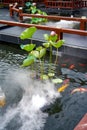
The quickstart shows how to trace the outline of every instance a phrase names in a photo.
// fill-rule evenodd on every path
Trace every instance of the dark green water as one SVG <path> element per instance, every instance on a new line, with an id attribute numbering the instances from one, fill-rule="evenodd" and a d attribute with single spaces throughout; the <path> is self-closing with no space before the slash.
<path id="1" fill-rule="evenodd" d="M 71 94 L 71 92 L 74 88 L 81 87 L 87 88 L 87 60 L 83 59 L 79 59 L 76 57 L 66 56 L 62 55 L 64 56 L 59 57 L 59 65 L 61 73 L 57 75 L 63 79 L 69 79 L 70 81 L 69 87 L 63 92 L 62 93 L 62 97 L 58 98 L 50 105 L 46 107 L 42 110 L 44 114 L 45 113 L 48 113 L 48 117 L 47 117 L 43 128 L 41 128 L 41 130 L 43 129 L 46 130 L 73 130 L 76 125 L 87 111 L 87 92 L 81 93 L 82 92 L 77 92 L 73 94 Z M 0 44 L 0 85 L 2 88 L 6 96 L 6 103 L 5 107 L 1 108 L 0 109 L 0 116 L 3 116 L 3 118 L 0 118 L 0 123 L 1 124 L 0 130 L 23 130 L 24 127 L 20 129 L 20 128 L 22 124 L 19 118 L 19 114 L 18 116 L 17 112 L 15 117 L 12 110 L 13 108 L 14 112 L 17 111 L 16 107 L 21 99 L 22 99 L 23 93 L 23 91 L 20 85 L 17 83 L 18 81 L 14 79 L 18 79 L 19 75 L 15 75 L 16 78 L 9 76 L 9 72 L 14 75 L 15 72 L 20 70 L 20 66 L 23 60 L 26 56 L 26 53 L 20 50 L 20 48 L 16 46 L 12 46 L 9 44 L 2 44 L 4 43 Z M 29 129 L 27 126 L 25 130 L 38 130 L 40 129 L 39 127 L 35 128 L 31 127 Z M 9 108 L 10 110 L 10 112 L 8 112 L 7 117 L 5 114 L 8 110 Z M 36 124 L 38 125 L 38 123 L 37 123 L 40 117 L 39 116 L 37 121 L 36 119 Z M 57 73 L 57 68 L 56 70 L 56 75 Z M 30 121 L 29 119 L 30 123 L 33 123 Z M 6 119 L 7 120 L 4 120 L 2 119 Z M 3 123 L 2 124 L 2 120 L 3 120 Z M 10 116 L 13 115 L 13 117 Z M 35 117 L 36 118 L 36 114 Z M 8 116 L 8 120 L 7 118 Z"/>

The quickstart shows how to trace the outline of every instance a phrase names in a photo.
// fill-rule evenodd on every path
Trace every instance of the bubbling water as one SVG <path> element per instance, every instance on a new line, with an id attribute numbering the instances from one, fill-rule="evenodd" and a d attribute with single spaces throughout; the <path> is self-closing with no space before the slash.
<path id="1" fill-rule="evenodd" d="M 48 81 L 43 82 L 35 80 L 30 78 L 30 73 L 23 70 L 19 70 L 14 72 L 13 71 L 9 73 L 7 77 L 9 83 L 10 82 L 15 83 L 15 86 L 21 86 L 21 87 L 23 90 L 23 94 L 21 99 L 17 104 L 10 107 L 7 107 L 5 112 L 3 116 L 0 116 L 0 130 L 5 130 L 10 122 L 17 116 L 19 117 L 19 121 L 18 119 L 17 123 L 21 124 L 19 128 L 16 130 L 42 130 L 46 122 L 48 115 L 47 113 L 43 112 L 41 108 L 54 102 L 56 99 L 57 98 L 61 96 L 60 93 L 58 93 L 53 84 Z M 13 87 L 12 85 L 11 87 Z M 7 82 L 6 83 L 7 85 Z"/>

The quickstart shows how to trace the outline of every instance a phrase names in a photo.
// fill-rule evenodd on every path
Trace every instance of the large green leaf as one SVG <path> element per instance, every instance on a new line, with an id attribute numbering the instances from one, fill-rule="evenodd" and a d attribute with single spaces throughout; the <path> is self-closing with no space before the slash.
<path id="1" fill-rule="evenodd" d="M 32 18 L 31 21 L 31 23 L 35 24 L 39 23 L 39 18 Z"/>
<path id="2" fill-rule="evenodd" d="M 39 51 L 44 48 L 41 46 L 40 46 L 35 49 L 38 51 Z"/>
<path id="3" fill-rule="evenodd" d="M 33 62 L 34 64 L 35 58 L 34 56 L 28 56 L 23 62 L 22 67 L 26 67 L 31 65 Z"/>
<path id="4" fill-rule="evenodd" d="M 39 58 L 42 58 L 46 53 L 46 49 L 44 48 L 40 50 Z"/>
<path id="5" fill-rule="evenodd" d="M 37 9 L 37 13 L 40 14 L 42 14 L 42 11 L 39 9 Z"/>
<path id="6" fill-rule="evenodd" d="M 47 16 L 47 13 L 46 12 L 42 12 L 43 15 Z"/>
<path id="7" fill-rule="evenodd" d="M 49 73 L 48 74 L 49 77 L 52 77 L 56 74 L 51 72 Z"/>
<path id="8" fill-rule="evenodd" d="M 26 2 L 25 5 L 26 7 L 30 7 L 32 5 L 31 2 Z"/>
<path id="9" fill-rule="evenodd" d="M 51 44 L 56 48 L 59 48 L 60 47 L 64 44 L 64 40 L 59 40 L 58 42 L 54 43 Z"/>
<path id="10" fill-rule="evenodd" d="M 37 10 L 36 6 L 32 6 L 31 9 L 31 13 L 34 14 L 38 11 Z"/>
<path id="11" fill-rule="evenodd" d="M 58 38 L 57 34 L 53 35 L 44 34 L 44 36 L 45 40 L 49 41 L 56 42 L 56 41 Z"/>
<path id="12" fill-rule="evenodd" d="M 36 57 L 37 59 L 39 56 L 39 51 L 33 50 L 35 51 L 33 51 L 29 54 L 32 55 Z"/>
<path id="13" fill-rule="evenodd" d="M 64 81 L 62 79 L 58 78 L 54 79 L 52 79 L 52 82 L 56 84 L 58 83 L 62 83 Z"/>
<path id="14" fill-rule="evenodd" d="M 35 48 L 36 44 L 25 44 L 27 45 L 23 45 L 19 46 L 21 47 L 21 49 L 28 51 L 28 52 L 33 50 Z"/>
<path id="15" fill-rule="evenodd" d="M 48 41 L 49 41 L 49 35 L 48 34 L 44 34 L 44 39 Z"/>
<path id="16" fill-rule="evenodd" d="M 49 79 L 48 75 L 44 75 L 46 74 L 40 76 L 41 80 L 48 80 Z"/>
<path id="17" fill-rule="evenodd" d="M 45 48 L 49 48 L 50 46 L 50 42 L 46 42 L 48 43 L 43 43 L 43 45 Z"/>
<path id="18" fill-rule="evenodd" d="M 32 18 L 31 21 L 31 23 L 36 24 L 41 23 L 45 21 L 43 18 Z"/>
<path id="19" fill-rule="evenodd" d="M 39 59 L 40 58 L 41 58 L 46 54 L 46 50 L 47 49 L 43 48 L 40 50 L 35 50 L 30 53 L 32 55 Z"/>
<path id="20" fill-rule="evenodd" d="M 50 35 L 49 38 L 49 40 L 53 41 L 51 42 L 56 42 L 56 41 L 58 38 L 57 34 L 53 35 L 55 36 Z"/>
<path id="21" fill-rule="evenodd" d="M 48 20 L 45 18 L 43 18 L 43 22 L 47 22 Z"/>
<path id="22" fill-rule="evenodd" d="M 20 38 L 20 39 L 24 40 L 25 39 L 32 38 L 33 35 L 36 31 L 37 30 L 36 27 L 31 27 L 26 29 L 21 33 Z"/>

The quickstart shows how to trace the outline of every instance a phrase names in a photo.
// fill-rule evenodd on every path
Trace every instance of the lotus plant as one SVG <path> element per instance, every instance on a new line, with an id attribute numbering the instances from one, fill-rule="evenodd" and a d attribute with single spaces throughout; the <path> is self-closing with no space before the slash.
<path id="1" fill-rule="evenodd" d="M 45 15 L 46 17 L 47 13 L 46 12 L 42 11 L 36 7 L 36 3 L 28 2 L 25 3 L 25 6 L 26 10 L 25 8 L 26 12 L 33 14 L 40 15 Z M 31 21 L 30 23 L 35 24 L 42 23 L 45 22 L 43 23 L 47 22 L 47 19 L 45 18 L 41 18 L 33 17 L 32 16 Z"/>
<path id="2" fill-rule="evenodd" d="M 44 37 L 46 41 L 47 42 L 43 43 L 43 47 L 44 45 L 47 49 L 48 47 L 50 51 L 48 52 L 50 52 L 49 63 L 49 74 L 47 75 L 52 76 L 54 76 L 54 73 L 51 72 L 52 56 L 52 47 L 55 47 L 57 50 L 56 56 L 56 60 L 55 64 L 57 62 L 58 56 L 58 48 L 62 46 L 64 44 L 64 40 L 58 40 L 58 36 L 55 31 L 51 31 L 51 33 L 49 34 L 44 34 Z"/>
<path id="3" fill-rule="evenodd" d="M 22 67 L 26 67 L 33 64 L 31 63 L 34 63 L 35 59 L 35 57 L 29 53 L 36 47 L 36 44 L 33 44 L 32 41 L 32 37 L 33 35 L 36 31 L 37 30 L 36 27 L 31 27 L 29 28 L 28 28 L 21 33 L 20 38 L 22 40 L 28 39 L 31 38 L 30 43 L 25 45 L 21 45 L 20 47 L 22 47 L 20 48 L 28 52 L 28 56 L 27 57 L 23 62 Z"/>
<path id="4" fill-rule="evenodd" d="M 49 34 L 44 34 L 44 39 L 45 37 L 46 42 L 42 44 L 47 48 L 50 48 L 50 64 L 52 61 L 52 47 L 55 47 L 57 50 L 56 56 L 58 56 L 58 48 L 59 48 L 64 44 L 64 40 L 58 40 L 58 36 L 55 31 L 51 31 L 51 33 Z"/>
<path id="5" fill-rule="evenodd" d="M 40 78 L 43 79 L 48 79 L 54 77 L 55 73 L 51 71 L 52 59 L 52 47 L 55 47 L 57 50 L 56 56 L 56 60 L 57 62 L 58 54 L 58 48 L 62 46 L 64 44 L 64 40 L 58 40 L 58 36 L 55 31 L 51 31 L 51 33 L 49 34 L 44 34 L 44 37 L 46 41 L 42 46 L 36 47 L 36 44 L 33 44 L 32 41 L 32 37 L 35 32 L 36 32 L 37 28 L 35 27 L 31 27 L 27 29 L 26 29 L 21 33 L 20 38 L 20 39 L 24 40 L 25 39 L 29 39 L 30 37 L 31 41 L 30 43 L 25 45 L 21 45 L 21 49 L 22 49 L 28 52 L 28 56 L 27 57 L 23 62 L 22 67 L 26 67 L 31 65 L 38 60 L 39 62 L 39 66 L 37 67 L 40 67 L 40 73 L 37 72 Z M 49 66 L 48 70 L 49 70 L 47 74 L 44 73 L 44 64 L 45 60 L 43 60 L 46 54 L 46 51 L 49 47 Z M 53 82 L 58 82 L 56 81 L 60 82 L 60 79 L 56 79 L 54 80 L 53 78 Z"/>
<path id="6" fill-rule="evenodd" d="M 33 65 L 33 63 L 37 60 L 35 59 L 39 59 L 40 67 L 41 75 L 42 73 L 42 69 L 41 60 L 44 56 L 46 53 L 46 48 L 45 48 L 41 46 L 40 46 L 35 49 L 36 45 L 37 44 L 33 44 L 32 41 L 32 37 L 33 35 L 36 31 L 37 30 L 36 27 L 31 27 L 27 29 L 22 32 L 20 36 L 20 39 L 24 40 L 27 39 L 31 38 L 31 42 L 28 44 L 24 45 L 20 45 L 21 49 L 22 49 L 28 52 L 28 55 L 26 59 L 24 60 L 22 65 L 20 66 L 25 67 L 32 65 Z"/>

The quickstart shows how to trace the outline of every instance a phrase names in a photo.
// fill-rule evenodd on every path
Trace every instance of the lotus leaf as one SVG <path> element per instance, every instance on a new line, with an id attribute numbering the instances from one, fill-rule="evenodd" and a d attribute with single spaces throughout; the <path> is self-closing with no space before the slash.
<path id="1" fill-rule="evenodd" d="M 62 79 L 58 78 L 54 79 L 52 79 L 52 82 L 56 84 L 58 83 L 62 83 L 64 81 Z"/>
<path id="2" fill-rule="evenodd" d="M 21 49 L 28 51 L 28 52 L 33 50 L 35 48 L 36 44 L 29 44 L 25 45 L 21 45 L 21 47 L 20 45 Z"/>
<path id="3" fill-rule="evenodd" d="M 22 67 L 26 67 L 31 65 L 33 62 L 34 64 L 35 58 L 34 56 L 28 56 L 27 59 L 24 60 L 22 66 Z"/>
<path id="4" fill-rule="evenodd" d="M 64 40 L 59 40 L 58 42 L 54 43 L 51 44 L 56 48 L 59 48 L 60 47 L 64 44 Z"/>
<path id="5" fill-rule="evenodd" d="M 20 39 L 24 40 L 25 39 L 32 38 L 33 35 L 36 31 L 37 30 L 36 27 L 31 27 L 26 29 L 21 33 L 20 38 Z"/>

